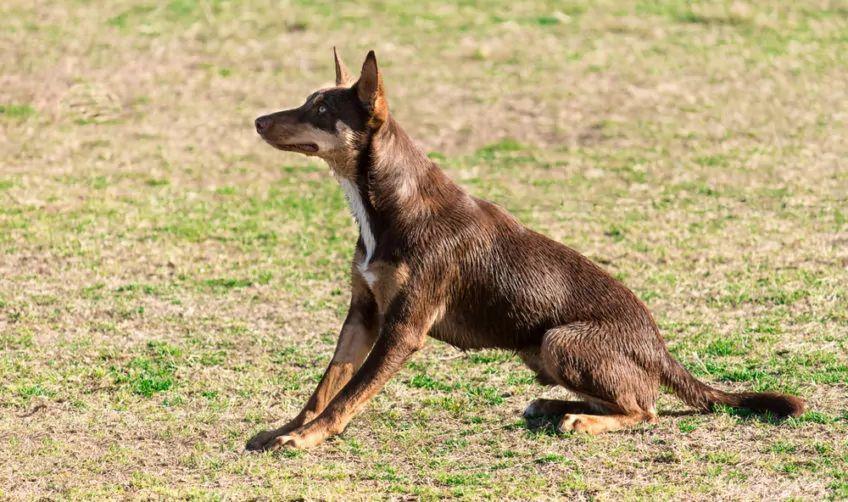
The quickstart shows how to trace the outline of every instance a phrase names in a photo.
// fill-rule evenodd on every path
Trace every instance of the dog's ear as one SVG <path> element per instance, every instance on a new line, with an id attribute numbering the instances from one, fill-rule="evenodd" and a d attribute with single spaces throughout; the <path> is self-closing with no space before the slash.
<path id="1" fill-rule="evenodd" d="M 348 84 L 351 80 L 351 78 L 347 68 L 341 59 L 339 55 L 335 46 L 333 48 L 335 68 L 335 75 L 336 86 L 340 86 Z"/>
<path id="2" fill-rule="evenodd" d="M 371 120 L 378 124 L 384 122 L 388 116 L 388 108 L 383 86 L 382 78 L 378 68 L 374 51 L 373 50 L 368 53 L 363 64 L 360 77 L 358 81 L 355 85 L 358 97 L 363 105 L 371 116 Z"/>

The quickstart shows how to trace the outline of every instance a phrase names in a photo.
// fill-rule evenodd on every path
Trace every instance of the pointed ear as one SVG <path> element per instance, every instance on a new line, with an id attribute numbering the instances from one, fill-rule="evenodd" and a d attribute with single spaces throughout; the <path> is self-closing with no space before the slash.
<path id="1" fill-rule="evenodd" d="M 374 119 L 380 123 L 385 121 L 388 115 L 388 109 L 383 86 L 382 78 L 378 68 L 376 58 L 373 50 L 368 53 L 363 64 L 360 77 L 358 81 L 355 85 L 359 99 Z"/>
<path id="2" fill-rule="evenodd" d="M 336 86 L 347 85 L 351 80 L 351 78 L 347 68 L 340 58 L 336 48 L 334 45 L 333 49 L 335 66 L 336 82 Z"/>

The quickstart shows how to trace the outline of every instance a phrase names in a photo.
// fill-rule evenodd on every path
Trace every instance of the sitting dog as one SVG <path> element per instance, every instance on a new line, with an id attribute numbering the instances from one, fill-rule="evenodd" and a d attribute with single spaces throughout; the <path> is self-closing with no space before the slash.
<path id="1" fill-rule="evenodd" d="M 793 396 L 770 393 L 727 393 L 700 382 L 671 356 L 648 309 L 629 289 L 579 253 L 525 227 L 502 208 L 467 194 L 416 146 L 390 114 L 382 77 L 373 50 L 367 56 L 355 83 L 335 51 L 336 86 L 313 92 L 301 107 L 256 118 L 254 127 L 262 138 L 277 149 L 323 158 L 330 166 L 347 199 L 360 231 L 352 257 L 350 306 L 332 360 L 312 396 L 298 416 L 280 428 L 259 433 L 248 442 L 247 450 L 311 447 L 343 431 L 350 421 L 423 344 L 428 335 L 464 350 L 494 348 L 515 351 L 544 384 L 561 385 L 583 399 L 578 401 L 536 399 L 527 408 L 524 415 L 562 415 L 558 429 L 596 434 L 658 419 L 655 406 L 660 385 L 670 388 L 689 406 L 708 411 L 718 404 L 793 417 L 804 412 L 804 401 Z"/>

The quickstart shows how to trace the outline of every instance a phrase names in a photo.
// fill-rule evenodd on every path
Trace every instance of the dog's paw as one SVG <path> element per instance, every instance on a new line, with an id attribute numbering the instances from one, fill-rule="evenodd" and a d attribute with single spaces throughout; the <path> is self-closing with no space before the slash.
<path id="1" fill-rule="evenodd" d="M 567 414 L 562 417 L 557 428 L 559 432 L 563 433 L 572 432 L 588 432 L 588 424 L 585 416 L 577 414 Z"/>
<path id="2" fill-rule="evenodd" d="M 279 434 L 276 430 L 266 430 L 258 433 L 251 438 L 247 443 L 245 447 L 246 451 L 264 451 L 270 449 L 275 440 L 277 439 Z"/>
<path id="3" fill-rule="evenodd" d="M 268 448 L 270 450 L 295 449 L 301 449 L 305 446 L 302 445 L 300 440 L 296 437 L 291 435 L 283 435 L 275 438 L 270 444 Z"/>

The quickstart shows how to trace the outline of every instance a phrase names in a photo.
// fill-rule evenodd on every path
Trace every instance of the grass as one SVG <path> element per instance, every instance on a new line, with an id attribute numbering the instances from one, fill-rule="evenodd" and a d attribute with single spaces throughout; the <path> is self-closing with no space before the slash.
<path id="1" fill-rule="evenodd" d="M 0 4 L 0 62 L 0 316 L 0 498 L 366 498 L 371 497 L 565 499 L 843 499 L 848 497 L 848 293 L 848 156 L 847 89 L 848 9 L 842 2 L 659 1 L 385 2 L 224 1 L 34 3 L 12 0 Z M 337 44 L 353 69 L 370 47 L 378 54 L 394 115 L 455 180 L 475 194 L 499 202 L 527 224 L 585 253 L 627 283 L 652 309 L 673 353 L 696 375 L 723 388 L 792 391 L 809 399 L 811 412 L 783 423 L 731 409 L 712 415 L 691 414 L 671 395 L 660 398 L 660 424 L 594 438 L 555 434 L 550 423 L 531 429 L 519 416 L 528 401 L 565 392 L 540 388 L 513 355 L 491 351 L 463 354 L 433 340 L 339 437 L 311 451 L 245 456 L 242 444 L 257 430 L 296 415 L 324 370 L 347 306 L 347 267 L 356 233 L 341 193 L 323 165 L 267 148 L 252 133 L 253 117 L 299 103 L 311 90 L 332 80 L 331 45 Z"/>

